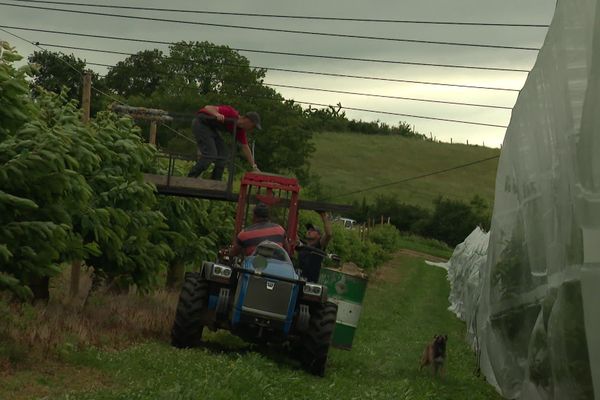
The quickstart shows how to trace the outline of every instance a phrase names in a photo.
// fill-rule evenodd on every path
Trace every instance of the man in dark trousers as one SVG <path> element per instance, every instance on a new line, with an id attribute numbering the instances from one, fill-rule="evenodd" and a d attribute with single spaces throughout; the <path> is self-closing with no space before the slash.
<path id="1" fill-rule="evenodd" d="M 323 259 L 323 255 L 302 247 L 298 247 L 298 262 L 303 276 L 310 282 L 318 282 Z M 307 230 L 305 238 L 306 245 L 324 251 L 332 237 L 332 229 L 330 220 L 325 212 L 319 212 L 324 226 L 324 234 L 322 234 L 320 228 L 312 224 L 307 224 L 306 226 Z"/>
<path id="2" fill-rule="evenodd" d="M 237 119 L 236 141 L 240 144 L 243 155 L 255 171 L 259 171 L 248 144 L 246 133 L 258 129 L 262 129 L 259 113 L 249 112 L 241 116 L 237 110 L 227 105 L 214 106 L 208 105 L 199 110 L 192 123 L 192 130 L 197 142 L 198 149 L 201 153 L 201 157 L 189 172 L 187 177 L 197 177 L 214 162 L 214 168 L 210 179 L 221 180 L 229 153 L 226 144 L 218 131 L 227 131 L 233 134 L 233 123 L 225 120 L 227 118 Z"/>
<path id="3" fill-rule="evenodd" d="M 270 222 L 269 207 L 263 203 L 258 203 L 253 210 L 253 224 L 242 230 L 238 235 L 236 241 L 230 251 L 230 256 L 233 257 L 242 254 L 248 256 L 252 254 L 257 246 L 262 242 L 266 240 L 273 242 L 285 249 L 286 249 L 285 240 L 286 233 L 283 227 L 275 223 Z"/>

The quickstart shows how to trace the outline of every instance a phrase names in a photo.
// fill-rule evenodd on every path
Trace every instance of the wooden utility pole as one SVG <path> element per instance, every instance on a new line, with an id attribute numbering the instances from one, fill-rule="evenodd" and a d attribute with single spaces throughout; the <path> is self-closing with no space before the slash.
<path id="1" fill-rule="evenodd" d="M 90 71 L 86 71 L 83 77 L 82 100 L 81 107 L 83 111 L 82 118 L 82 123 L 89 123 L 90 119 L 91 97 L 91 80 L 92 76 Z"/>
<path id="2" fill-rule="evenodd" d="M 82 122 L 85 124 L 89 123 L 90 119 L 91 97 L 91 72 L 87 71 L 83 75 L 82 98 L 81 106 L 82 110 Z M 72 262 L 71 271 L 70 294 L 71 297 L 76 297 L 79 293 L 82 260 L 76 260 Z"/>
<path id="3" fill-rule="evenodd" d="M 157 134 L 157 123 L 154 119 L 150 124 L 150 128 L 149 143 L 155 146 L 156 146 Z"/>

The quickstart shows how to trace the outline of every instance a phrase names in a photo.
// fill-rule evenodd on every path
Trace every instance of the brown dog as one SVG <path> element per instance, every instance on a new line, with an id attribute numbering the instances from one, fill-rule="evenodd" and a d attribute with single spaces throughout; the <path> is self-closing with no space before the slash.
<path id="1" fill-rule="evenodd" d="M 420 369 L 421 371 L 424 366 L 431 365 L 433 374 L 435 377 L 439 373 L 442 378 L 443 376 L 444 368 L 444 364 L 446 356 L 446 344 L 448 339 L 448 335 L 435 335 L 433 341 L 429 344 L 428 344 L 423 353 L 421 361 Z"/>

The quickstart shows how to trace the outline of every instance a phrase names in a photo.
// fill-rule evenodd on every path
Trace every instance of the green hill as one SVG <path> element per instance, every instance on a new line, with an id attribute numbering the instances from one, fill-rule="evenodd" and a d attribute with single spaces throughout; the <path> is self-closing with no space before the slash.
<path id="1" fill-rule="evenodd" d="M 312 172 L 320 176 L 324 194 L 333 196 L 448 168 L 498 155 L 501 150 L 469 145 L 440 143 L 396 136 L 367 135 L 351 133 L 327 133 L 314 134 L 316 151 L 311 161 Z M 402 202 L 430 207 L 433 199 L 440 195 L 452 199 L 469 201 L 476 193 L 486 199 L 490 205 L 493 204 L 495 179 L 498 160 L 491 160 L 479 164 L 433 176 L 375 190 L 343 197 L 332 198 L 336 203 L 348 202 L 354 199 L 361 201 L 363 196 L 370 200 L 381 194 L 392 194 L 398 197 Z"/>

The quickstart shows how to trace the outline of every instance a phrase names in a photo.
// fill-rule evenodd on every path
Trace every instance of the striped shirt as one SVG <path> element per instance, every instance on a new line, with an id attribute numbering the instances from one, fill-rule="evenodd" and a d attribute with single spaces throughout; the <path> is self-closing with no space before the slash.
<path id="1" fill-rule="evenodd" d="M 237 239 L 238 244 L 244 249 L 244 253 L 247 257 L 252 254 L 257 246 L 263 241 L 268 240 L 277 244 L 283 248 L 285 240 L 285 232 L 284 228 L 277 224 L 269 222 L 260 222 L 247 227 L 238 234 Z"/>

